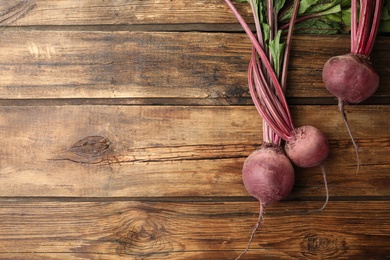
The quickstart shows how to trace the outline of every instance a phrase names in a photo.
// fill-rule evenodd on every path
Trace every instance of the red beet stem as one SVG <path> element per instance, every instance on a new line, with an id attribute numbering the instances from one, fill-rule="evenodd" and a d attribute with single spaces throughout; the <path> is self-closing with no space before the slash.
<path id="1" fill-rule="evenodd" d="M 299 5 L 299 1 L 295 1 L 293 13 L 290 24 L 284 57 L 282 68 L 282 74 L 280 82 L 278 77 L 272 66 L 272 59 L 268 58 L 263 46 L 260 43 L 247 24 L 243 19 L 234 6 L 229 0 L 225 0 L 225 2 L 234 14 L 253 44 L 252 55 L 248 71 L 248 82 L 251 96 L 256 108 L 264 120 L 271 129 L 266 131 L 263 136 L 268 138 L 272 135 L 278 138 L 269 131 L 273 130 L 280 138 L 287 141 L 291 140 L 294 128 L 287 102 L 284 95 L 287 78 L 287 67 L 288 61 L 294 22 L 296 18 Z M 267 13 L 269 22 L 271 26 L 271 38 L 277 32 L 276 19 L 273 14 L 273 1 L 267 0 Z M 256 28 L 261 27 L 256 21 Z M 258 38 L 263 37 L 258 32 Z M 254 3 L 250 1 L 253 9 Z M 257 10 L 254 7 L 254 12 Z"/>
<path id="2" fill-rule="evenodd" d="M 367 43 L 363 51 L 363 54 L 366 56 L 370 56 L 371 52 L 372 52 L 373 46 L 375 41 L 379 26 L 381 16 L 381 12 L 384 4 L 384 1 L 382 0 L 377 0 L 374 12 L 374 16 L 369 37 L 367 41 Z"/>
<path id="3" fill-rule="evenodd" d="M 360 0 L 360 11 L 358 11 L 358 0 L 352 0 L 351 5 L 351 53 L 356 54 L 363 55 L 367 57 L 370 56 L 377 34 L 384 2 L 383 0 L 364 1 Z"/>
<path id="4" fill-rule="evenodd" d="M 281 80 L 281 84 L 284 91 L 286 90 L 287 80 L 287 76 L 288 66 L 290 54 L 291 45 L 292 37 L 294 29 L 294 26 L 297 19 L 298 10 L 300 2 L 301 1 L 295 1 L 292 16 L 290 21 L 290 25 L 287 36 L 286 47 L 284 55 L 282 73 Z"/>
<path id="5" fill-rule="evenodd" d="M 291 122 L 291 118 L 287 112 L 282 108 L 282 104 L 278 100 L 273 97 L 274 93 L 271 93 L 270 89 L 267 85 L 265 78 L 262 76 L 257 68 L 258 65 L 255 63 L 259 60 L 255 57 L 256 53 L 252 51 L 252 57 L 250 61 L 250 66 L 248 70 L 248 83 L 251 96 L 255 106 L 263 118 L 278 135 L 284 140 L 289 140 L 291 137 L 291 132 L 293 131 L 294 127 Z"/>

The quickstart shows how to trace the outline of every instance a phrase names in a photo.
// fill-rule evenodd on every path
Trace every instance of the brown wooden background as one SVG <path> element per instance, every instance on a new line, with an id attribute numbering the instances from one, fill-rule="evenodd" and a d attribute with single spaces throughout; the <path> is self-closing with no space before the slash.
<path id="1" fill-rule="evenodd" d="M 246 73 L 251 44 L 222 0 L 193 1 L 77 0 L 0 0 L 0 259 L 234 259 L 245 247 L 258 214 L 258 203 L 246 193 L 241 180 L 241 166 L 246 157 L 261 144 L 261 121 L 250 100 L 246 85 Z M 321 81 L 321 67 L 329 57 L 348 52 L 348 36 L 315 36 L 294 37 L 287 95 L 296 125 L 313 124 L 325 132 L 330 140 L 331 153 L 326 163 L 331 200 L 324 211 L 311 214 L 300 213 L 321 207 L 324 200 L 324 186 L 319 168 L 296 169 L 296 186 L 287 200 L 268 206 L 264 220 L 245 259 L 390 259 L 390 119 L 390 70 L 388 66 L 390 37 L 380 36 L 371 58 L 382 80 L 378 92 L 364 104 L 347 106 L 347 112 L 351 126 L 360 148 L 362 166 L 359 175 L 355 174 L 354 150 L 337 108 L 335 99 L 325 90 Z M 249 22 L 251 16 L 247 5 L 237 4 L 238 8 Z"/>

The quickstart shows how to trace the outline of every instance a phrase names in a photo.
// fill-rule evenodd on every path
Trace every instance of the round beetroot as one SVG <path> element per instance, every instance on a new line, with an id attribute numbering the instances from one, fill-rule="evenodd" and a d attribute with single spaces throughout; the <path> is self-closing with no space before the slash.
<path id="1" fill-rule="evenodd" d="M 285 150 L 287 155 L 293 163 L 297 166 L 307 168 L 305 167 L 310 167 L 317 166 L 323 163 L 328 156 L 329 152 L 329 146 L 328 141 L 325 135 L 318 129 L 314 127 L 309 125 L 305 125 L 294 130 L 294 139 L 290 141 L 285 144 Z"/>
<path id="2" fill-rule="evenodd" d="M 322 76 L 325 86 L 331 93 L 340 99 L 348 103 L 358 103 L 373 95 L 373 94 L 377 89 L 379 85 L 379 76 L 372 67 L 368 60 L 368 58 L 362 55 L 347 54 L 333 57 L 328 60 L 323 67 Z"/>
<path id="3" fill-rule="evenodd" d="M 290 161 L 279 146 L 269 145 L 263 145 L 262 147 L 251 154 L 249 156 L 244 163 L 242 172 L 244 185 L 248 193 L 260 201 L 260 203 L 265 204 L 281 200 L 287 196 L 291 191 L 293 187 L 295 178 L 294 169 Z"/>

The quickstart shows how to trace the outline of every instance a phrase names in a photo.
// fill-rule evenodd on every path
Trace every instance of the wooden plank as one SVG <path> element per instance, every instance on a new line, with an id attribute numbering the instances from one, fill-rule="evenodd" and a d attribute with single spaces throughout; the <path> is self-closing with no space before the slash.
<path id="1" fill-rule="evenodd" d="M 231 66 L 230 70 L 242 72 L 240 78 L 244 81 L 246 69 L 240 63 L 242 56 L 233 56 L 223 49 L 230 49 L 237 44 L 227 42 L 228 38 L 219 40 L 218 35 L 210 34 L 204 34 L 121 32 L 78 32 L 4 31 L 4 35 L 0 39 L 2 50 L 0 54 L 1 74 L 1 86 L 0 95 L 4 98 L 23 98 L 27 99 L 38 98 L 193 98 L 221 97 L 226 90 L 225 85 L 230 84 L 231 91 L 240 92 L 235 74 L 229 76 L 229 71 L 225 71 L 221 66 Z"/>
<path id="2" fill-rule="evenodd" d="M 0 257 L 4 259 L 14 257 L 27 259 L 111 259 L 234 259 L 245 247 L 257 217 L 258 206 L 256 202 L 139 202 L 133 201 L 101 202 L 20 201 L 1 201 L 0 208 L 1 223 L 0 230 L 1 243 L 0 250 Z M 269 206 L 260 229 L 257 233 L 246 259 L 257 259 L 263 255 L 275 259 L 355 259 L 361 257 L 367 259 L 384 259 L 389 255 L 390 243 L 390 208 L 388 203 L 383 201 L 330 202 L 326 209 L 320 213 L 300 215 L 312 207 L 318 207 L 320 203 L 290 202 L 282 202 Z"/>
<path id="3" fill-rule="evenodd" d="M 93 1 L 83 0 L 16 0 L 12 1 L 4 0 L 0 0 L 0 22 L 4 26 L 61 25 L 90 25 L 145 24 L 171 24 L 206 23 L 237 23 L 234 17 L 223 2 L 218 0 L 204 0 L 187 2 L 163 0 L 157 1 L 150 0 L 136 1 L 121 0 L 111 1 L 97 0 Z M 245 4 L 237 4 L 237 7 L 245 18 L 249 21 L 251 17 L 249 5 Z"/>
<path id="4" fill-rule="evenodd" d="M 0 154 L 0 259 L 234 259 L 245 247 L 258 214 L 258 203 L 246 193 L 241 180 L 241 168 L 245 159 L 261 142 L 261 121 L 250 101 L 247 89 L 246 74 L 251 45 L 242 32 L 233 15 L 221 0 L 196 1 L 60 0 L 0 0 L 0 136 L 2 143 Z M 294 36 L 287 94 L 296 125 L 313 124 L 325 132 L 330 139 L 331 153 L 325 164 L 331 198 L 327 208 L 319 213 L 301 214 L 321 207 L 324 201 L 324 187 L 320 169 L 296 169 L 296 184 L 292 193 L 285 201 L 267 206 L 264 221 L 245 259 L 384 259 L 390 257 L 389 218 L 390 121 L 386 117 L 390 111 L 390 71 L 388 67 L 388 49 L 390 37 L 379 37 L 373 53 L 372 60 L 381 77 L 381 87 L 367 105 L 346 106 L 353 133 L 360 147 L 362 166 L 357 176 L 354 150 L 332 96 L 324 89 L 321 79 L 321 68 L 330 56 L 349 52 L 349 37 L 345 35 L 331 36 Z M 235 3 L 246 20 L 252 20 L 248 4 Z"/>
<path id="5" fill-rule="evenodd" d="M 260 118 L 253 107 L 238 106 L 224 107 L 188 106 L 34 106 L 30 107 L 17 106 L 13 107 L 0 107 L 2 150 L 0 160 L 0 196 L 54 196 L 85 197 L 145 197 L 216 196 L 222 197 L 247 196 L 241 181 L 241 167 L 244 159 L 262 143 Z M 355 174 L 355 155 L 347 132 L 336 106 L 298 106 L 291 109 L 296 125 L 312 124 L 324 131 L 329 138 L 332 151 L 326 164 L 331 196 L 390 196 L 388 180 L 390 143 L 389 120 L 384 116 L 390 112 L 390 106 L 355 106 L 347 108 L 352 130 L 360 147 L 362 166 L 359 176 Z M 323 184 L 319 168 L 297 171 L 297 187 L 292 196 L 323 196 Z"/>
<path id="6" fill-rule="evenodd" d="M 164 102 L 164 99 L 226 99 L 228 104 L 247 103 L 249 98 L 247 86 L 247 66 L 251 49 L 249 41 L 244 34 L 214 33 L 173 33 L 119 32 L 51 31 L 5 30 L 0 38 L 0 96 L 5 99 L 110 98 L 159 98 L 155 102 Z M 348 48 L 348 39 L 341 36 L 297 36 L 293 47 L 289 77 L 288 97 L 321 97 L 333 97 L 323 86 L 321 75 L 322 66 L 329 57 L 346 52 Z M 372 58 L 381 77 L 381 85 L 374 97 L 390 98 L 390 70 L 387 65 L 388 55 L 387 47 L 390 43 L 390 37 L 384 37 L 379 40 Z M 211 104 L 207 100 L 203 104 Z"/>

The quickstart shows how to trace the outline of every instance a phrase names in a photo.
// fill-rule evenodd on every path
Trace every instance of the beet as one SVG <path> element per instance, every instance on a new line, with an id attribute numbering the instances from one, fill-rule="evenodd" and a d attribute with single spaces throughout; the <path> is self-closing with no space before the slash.
<path id="1" fill-rule="evenodd" d="M 378 88 L 379 84 L 379 77 L 371 65 L 369 58 L 373 49 L 381 19 L 381 15 L 384 5 L 384 0 L 361 1 L 355 0 L 351 0 L 350 17 L 350 40 L 350 53 L 330 58 L 324 65 L 322 76 L 325 86 L 330 92 L 338 98 L 338 107 L 341 113 L 342 117 L 355 149 L 357 164 L 357 173 L 359 172 L 360 162 L 358 146 L 354 139 L 344 108 L 345 104 L 352 103 L 360 103 L 373 95 Z"/>
<path id="2" fill-rule="evenodd" d="M 284 93 L 286 88 L 289 54 L 294 26 L 298 12 L 300 1 L 295 1 L 288 6 L 293 7 L 285 43 L 280 42 L 283 31 L 278 29 L 278 8 L 285 2 L 274 5 L 274 1 L 269 1 L 262 3 L 255 1 L 249 1 L 253 12 L 256 31 L 255 35 L 230 0 L 224 0 L 244 29 L 252 43 L 252 55 L 248 70 L 248 84 L 251 97 L 256 108 L 263 119 L 263 140 L 265 144 L 259 149 L 250 154 L 244 163 L 242 171 L 243 182 L 248 193 L 259 201 L 259 218 L 252 232 L 247 246 L 236 259 L 240 259 L 248 250 L 263 217 L 264 208 L 267 204 L 281 200 L 289 195 L 294 185 L 295 178 L 293 165 L 281 146 L 282 140 L 287 141 L 294 139 L 292 133 L 294 129 L 290 112 Z M 259 8 L 266 10 L 267 15 L 263 15 Z"/>
<path id="3" fill-rule="evenodd" d="M 328 141 L 325 135 L 318 129 L 310 125 L 306 125 L 295 129 L 293 133 L 295 135 L 291 141 L 286 142 L 285 147 L 286 154 L 295 165 L 303 168 L 317 166 L 322 164 L 328 156 L 329 152 L 329 146 Z"/>
<path id="4" fill-rule="evenodd" d="M 335 96 L 348 103 L 359 103 L 371 96 L 372 96 L 379 86 L 379 77 L 378 75 L 371 65 L 367 57 L 362 55 L 346 54 L 344 55 L 336 56 L 329 59 L 325 64 L 323 68 L 322 77 L 326 88 Z"/>
<path id="5" fill-rule="evenodd" d="M 244 185 L 249 194 L 254 197 L 259 201 L 259 216 L 255 226 L 252 232 L 247 246 L 236 259 L 237 260 L 241 258 L 249 249 L 251 243 L 263 217 L 264 211 L 264 206 L 269 203 L 275 202 L 283 199 L 290 193 L 294 185 L 295 179 L 294 169 L 290 161 L 285 154 L 281 146 L 271 143 L 264 143 L 259 149 L 253 152 L 248 156 L 243 165 L 242 174 Z"/>
<path id="6" fill-rule="evenodd" d="M 259 149 L 250 154 L 244 163 L 242 172 L 244 185 L 249 194 L 256 198 L 263 204 L 265 204 L 281 200 L 287 196 L 291 191 L 293 187 L 295 178 L 294 169 L 290 161 L 286 156 L 281 147 L 273 145 L 269 145 L 265 144 Z"/>

